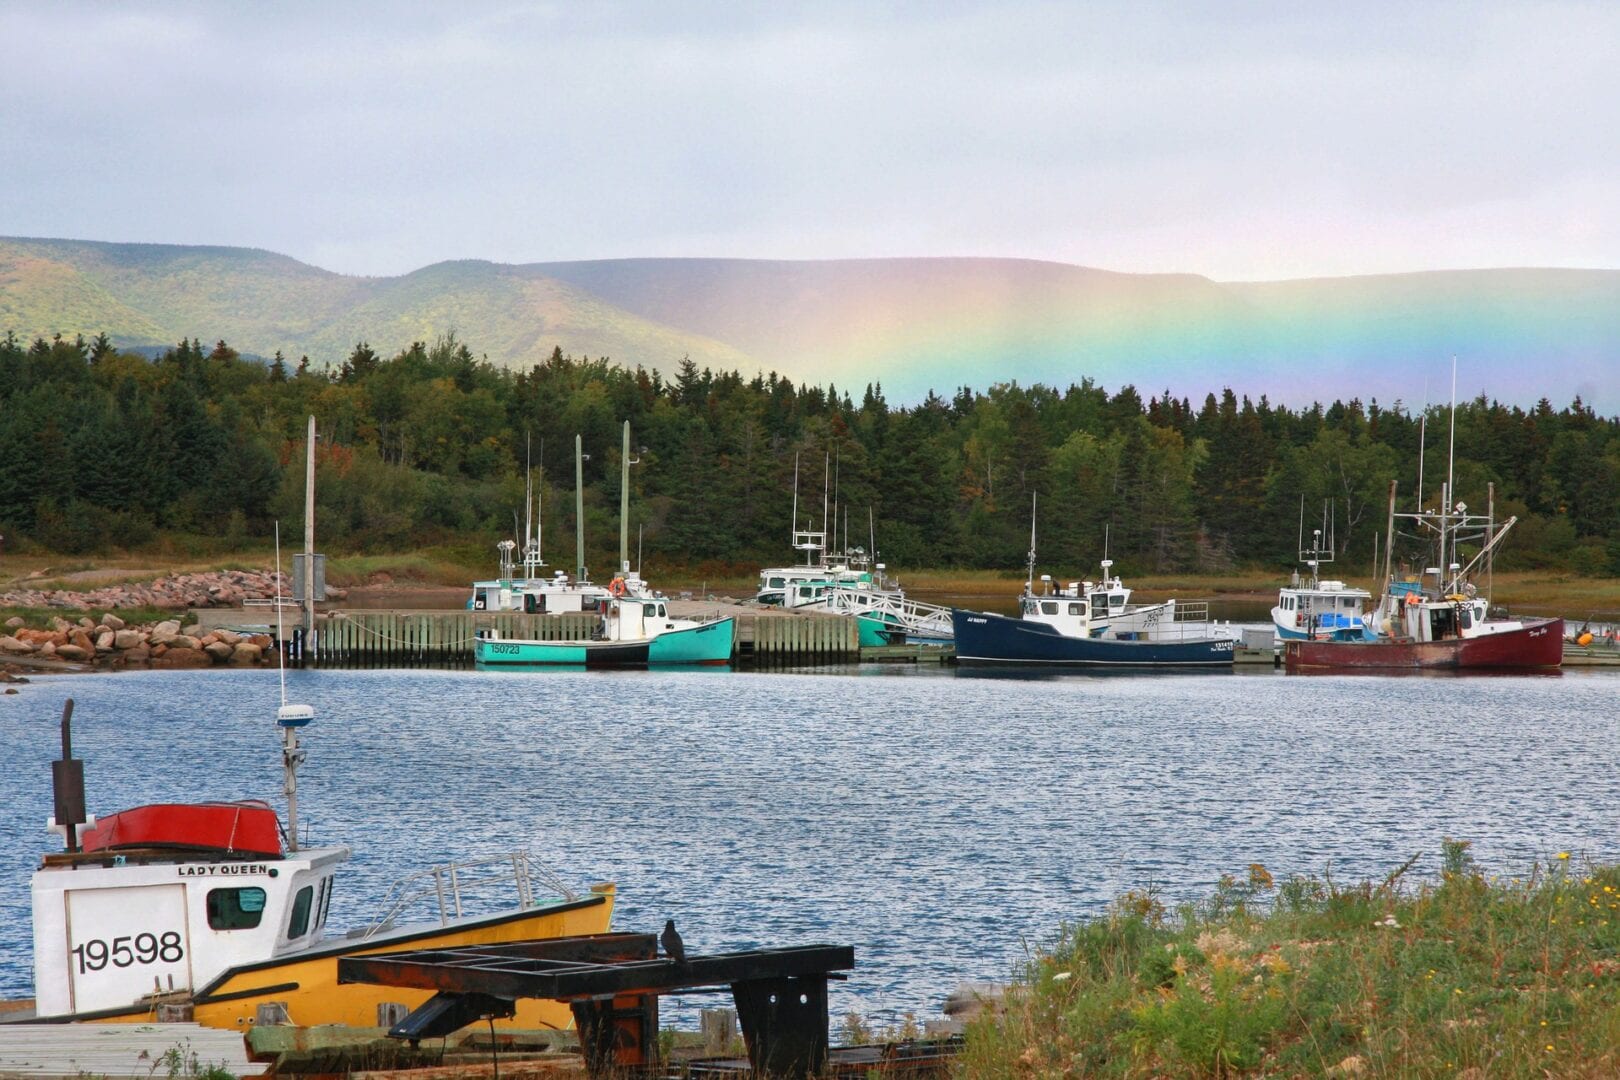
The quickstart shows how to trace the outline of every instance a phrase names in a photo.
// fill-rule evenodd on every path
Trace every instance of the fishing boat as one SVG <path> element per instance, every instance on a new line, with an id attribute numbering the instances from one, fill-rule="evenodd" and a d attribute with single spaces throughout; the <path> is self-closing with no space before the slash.
<path id="1" fill-rule="evenodd" d="M 474 642 L 474 658 L 479 665 L 566 665 L 596 667 L 663 665 L 724 664 L 730 661 L 734 648 L 735 618 L 731 616 L 705 621 L 678 619 L 669 615 L 667 600 L 661 597 L 611 597 L 604 608 L 598 633 L 590 639 L 553 640 L 505 638 L 495 629 L 481 631 Z"/>
<path id="2" fill-rule="evenodd" d="M 1296 569 L 1289 584 L 1280 589 L 1278 602 L 1271 611 L 1275 638 L 1279 641 L 1304 640 L 1359 641 L 1375 637 L 1377 633 L 1364 621 L 1364 613 L 1373 602 L 1370 592 L 1338 580 L 1326 580 L 1319 576 L 1320 566 L 1334 561 L 1334 531 L 1329 527 L 1325 549 L 1323 528 L 1313 529 L 1313 538 L 1308 549 L 1303 542 L 1303 512 L 1302 508 L 1299 557 L 1308 572 L 1304 578 Z"/>
<path id="3" fill-rule="evenodd" d="M 1442 487 L 1439 507 L 1412 513 L 1396 513 L 1396 483 L 1390 485 L 1389 524 L 1390 545 L 1386 545 L 1384 594 L 1369 620 L 1374 636 L 1371 640 L 1292 640 L 1284 642 L 1284 660 L 1287 670 L 1423 669 L 1498 670 L 1555 669 L 1562 665 L 1564 622 L 1561 618 L 1492 618 L 1490 601 L 1472 579 L 1476 572 L 1487 570 L 1499 544 L 1518 518 L 1497 522 L 1494 516 L 1494 485 L 1489 486 L 1487 514 L 1471 514 L 1463 501 L 1452 501 L 1450 481 Z M 1418 573 L 1395 573 L 1391 551 L 1396 538 L 1396 520 L 1404 520 L 1429 539 L 1438 560 Z M 1479 550 L 1463 565 L 1461 550 L 1476 545 Z"/>
<path id="4" fill-rule="evenodd" d="M 1146 668 L 1191 667 L 1231 667 L 1234 660 L 1234 638 L 1214 633 L 1205 604 L 1178 605 L 1173 600 L 1132 610 L 1128 591 L 1117 577 L 1109 578 L 1110 560 L 1103 560 L 1103 581 L 1055 585 L 1049 574 L 1040 576 L 1041 590 L 1035 588 L 1036 537 L 1033 499 L 1028 578 L 1020 595 L 1018 618 L 953 608 L 951 614 L 957 663 L 1014 665 Z"/>
<path id="5" fill-rule="evenodd" d="M 46 855 L 31 883 L 35 996 L 31 1005 L 0 1010 L 5 1022 L 149 1022 L 162 1017 L 240 1031 L 255 1023 L 386 1025 L 427 1000 L 433 992 L 338 983 L 338 958 L 406 948 L 451 948 L 607 932 L 616 891 L 608 883 L 577 894 L 548 879 L 522 852 L 437 867 L 401 880 L 375 919 L 341 934 L 330 931 L 334 884 L 352 849 L 344 845 L 306 847 L 297 836 L 296 767 L 305 759 L 298 735 L 314 718 L 310 706 L 282 704 L 276 719 L 282 738 L 287 816 L 285 828 L 270 804 L 259 800 L 146 804 L 98 818 L 85 812 L 84 763 L 71 755 L 71 699 L 62 715 L 62 758 L 54 763 L 55 811 L 50 828 L 65 839 L 66 850 Z M 463 914 L 463 901 L 477 884 L 490 885 L 496 876 L 516 887 L 516 904 L 487 914 Z M 569 1025 L 572 1014 L 560 1003 L 518 1001 L 516 1017 L 502 1023 L 525 1029 Z M 536 896 L 536 885 L 558 891 L 552 899 Z"/>
<path id="6" fill-rule="evenodd" d="M 1228 637 L 1206 638 L 1112 638 L 1081 636 L 1065 632 L 1052 622 L 952 609 L 956 662 L 963 664 L 1145 668 L 1231 668 L 1234 658 L 1234 640 Z M 1083 624 L 1087 600 L 1063 600 L 1062 606 L 1079 615 Z"/>
<path id="7" fill-rule="evenodd" d="M 527 468 L 521 561 L 517 556 L 518 542 L 507 538 L 496 544 L 499 553 L 498 578 L 474 582 L 471 596 L 466 603 L 467 610 L 483 612 L 520 612 L 528 614 L 556 614 L 604 611 L 611 596 L 651 597 L 652 593 L 637 571 L 631 570 L 625 554 L 623 519 L 621 523 L 621 569 L 606 586 L 590 582 L 584 563 L 582 452 L 581 439 L 576 435 L 576 574 L 572 578 L 560 568 L 549 575 L 543 574 L 543 507 L 539 487 L 530 480 Z M 625 423 L 624 485 L 627 499 L 629 456 L 629 422 Z M 628 510 L 621 509 L 621 520 Z"/>

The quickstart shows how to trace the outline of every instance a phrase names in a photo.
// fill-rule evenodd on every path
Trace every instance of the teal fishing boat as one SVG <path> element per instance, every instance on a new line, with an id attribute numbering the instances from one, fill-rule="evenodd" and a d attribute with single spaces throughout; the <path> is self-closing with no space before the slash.
<path id="1" fill-rule="evenodd" d="M 727 617 L 706 621 L 671 618 L 664 598 L 613 597 L 607 605 L 598 635 L 588 639 L 560 640 L 502 638 L 497 631 L 483 631 L 473 644 L 476 664 L 489 666 L 534 665 L 566 665 L 596 667 L 721 664 L 729 663 L 734 649 L 735 617 Z"/>

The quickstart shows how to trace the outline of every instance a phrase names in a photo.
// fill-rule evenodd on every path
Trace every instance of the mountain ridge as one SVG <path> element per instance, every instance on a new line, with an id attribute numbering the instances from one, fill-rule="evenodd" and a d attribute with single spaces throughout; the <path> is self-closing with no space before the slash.
<path id="1" fill-rule="evenodd" d="M 106 332 L 118 345 L 151 347 L 190 337 L 222 338 L 245 353 L 299 355 L 336 366 L 361 339 L 384 355 L 450 330 L 502 367 L 541 363 L 554 348 L 671 373 L 684 357 L 714 369 L 778 373 L 795 381 L 851 387 L 879 381 L 897 401 L 1002 381 L 1066 385 L 1087 377 L 1102 385 L 1200 396 L 1225 386 L 1280 401 L 1354 396 L 1417 402 L 1455 354 L 1464 361 L 1467 381 L 1506 401 L 1582 398 L 1613 410 L 1620 389 L 1620 270 L 1532 267 L 1408 271 L 1340 277 L 1224 282 L 1194 273 L 1131 273 L 1046 260 L 979 256 L 801 260 L 664 257 L 514 263 L 449 259 L 389 278 L 338 274 L 265 248 L 0 237 L 0 329 L 27 338 Z"/>

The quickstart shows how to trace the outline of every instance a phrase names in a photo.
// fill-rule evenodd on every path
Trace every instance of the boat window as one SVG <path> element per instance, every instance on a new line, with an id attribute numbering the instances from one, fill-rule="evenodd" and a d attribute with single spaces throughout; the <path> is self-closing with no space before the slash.
<path id="1" fill-rule="evenodd" d="M 1043 601 L 1040 606 L 1043 614 L 1052 615 L 1058 614 L 1058 604 L 1053 601 Z"/>
<path id="2" fill-rule="evenodd" d="M 265 906 L 266 893 L 261 887 L 212 889 L 207 893 L 206 904 L 208 924 L 212 930 L 230 930 L 255 928 L 260 924 Z"/>
<path id="3" fill-rule="evenodd" d="M 656 616 L 658 612 L 657 604 L 643 604 L 644 612 L 644 616 Z"/>
<path id="4" fill-rule="evenodd" d="M 657 617 L 667 617 L 666 610 L 666 605 L 660 604 L 657 608 Z"/>
<path id="5" fill-rule="evenodd" d="M 309 930 L 309 920 L 314 893 L 312 886 L 306 886 L 299 890 L 293 902 L 287 933 L 288 940 L 295 940 L 304 936 Z"/>
<path id="6" fill-rule="evenodd" d="M 785 584 L 783 577 L 774 577 L 769 579 L 768 583 L 768 587 L 773 588 L 783 588 Z"/>
<path id="7" fill-rule="evenodd" d="M 335 878 L 329 877 L 325 880 L 323 896 L 318 915 L 316 926 L 320 927 L 325 925 L 331 901 L 332 894 L 335 890 Z"/>
<path id="8" fill-rule="evenodd" d="M 1470 608 L 1466 606 L 1460 606 L 1460 628 L 1467 629 L 1472 626 L 1472 612 Z"/>
<path id="9" fill-rule="evenodd" d="M 1078 603 L 1070 603 L 1068 606 L 1068 614 L 1072 616 L 1084 616 L 1086 613 L 1085 605 Z"/>

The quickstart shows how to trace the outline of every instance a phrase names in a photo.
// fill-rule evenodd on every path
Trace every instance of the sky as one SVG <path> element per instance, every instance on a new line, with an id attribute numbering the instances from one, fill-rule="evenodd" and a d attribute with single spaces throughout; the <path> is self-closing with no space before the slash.
<path id="1" fill-rule="evenodd" d="M 53 3 L 0 0 L 0 147 L 0 235 L 262 247 L 344 274 L 395 275 L 450 258 L 521 262 L 642 256 L 719 256 L 797 259 L 937 255 L 1026 256 L 1132 272 L 1189 272 L 1232 281 L 1499 266 L 1620 267 L 1620 3 L 855 3 L 773 4 L 589 3 Z"/>

